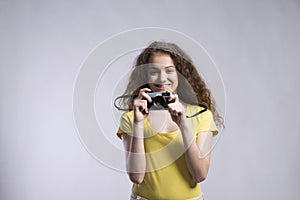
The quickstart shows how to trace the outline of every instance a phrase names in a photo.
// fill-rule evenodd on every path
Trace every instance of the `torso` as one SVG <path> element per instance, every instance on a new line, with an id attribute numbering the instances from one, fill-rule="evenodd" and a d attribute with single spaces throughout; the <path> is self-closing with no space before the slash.
<path id="1" fill-rule="evenodd" d="M 149 112 L 148 121 L 150 126 L 157 131 L 163 133 L 168 133 L 173 132 L 179 129 L 177 125 L 172 119 L 170 114 L 169 111 L 165 110 L 160 110 L 158 111 L 151 111 Z"/>

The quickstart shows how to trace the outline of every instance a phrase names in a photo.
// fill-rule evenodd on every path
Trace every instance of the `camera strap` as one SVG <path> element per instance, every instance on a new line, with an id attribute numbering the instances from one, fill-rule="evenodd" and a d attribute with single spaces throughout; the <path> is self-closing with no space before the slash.
<path id="1" fill-rule="evenodd" d="M 126 98 L 131 98 L 133 99 L 139 96 L 137 95 L 124 95 L 117 97 L 114 101 L 114 107 L 119 110 L 122 111 L 127 111 L 130 109 L 125 109 L 120 107 L 116 105 L 116 103 L 119 99 Z"/>
<path id="2" fill-rule="evenodd" d="M 137 95 L 122 95 L 118 97 L 114 100 L 114 107 L 120 111 L 127 111 L 130 109 L 125 109 L 118 106 L 117 106 L 116 102 L 121 99 L 124 98 L 131 98 L 133 99 L 139 96 Z M 199 104 L 197 105 L 204 108 L 203 109 L 194 114 L 190 116 L 186 116 L 186 118 L 192 118 L 206 111 L 207 111 L 207 107 L 205 105 Z"/>

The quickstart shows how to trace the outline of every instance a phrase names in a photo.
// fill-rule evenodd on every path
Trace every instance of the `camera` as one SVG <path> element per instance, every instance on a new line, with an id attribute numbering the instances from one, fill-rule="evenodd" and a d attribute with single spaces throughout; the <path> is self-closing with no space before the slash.
<path id="1" fill-rule="evenodd" d="M 165 92 L 152 92 L 146 93 L 151 97 L 152 101 L 153 102 L 148 102 L 147 105 L 148 109 L 153 110 L 164 110 L 168 109 L 168 104 L 173 102 L 171 101 L 169 101 L 170 95 L 171 97 L 171 92 L 167 92 L 169 91 Z"/>

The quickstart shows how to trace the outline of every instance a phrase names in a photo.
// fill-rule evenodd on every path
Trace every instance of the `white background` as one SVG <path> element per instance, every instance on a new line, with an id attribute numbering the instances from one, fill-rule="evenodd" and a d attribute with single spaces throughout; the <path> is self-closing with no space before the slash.
<path id="1" fill-rule="evenodd" d="M 117 1 L 68 1 L 0 0 L 0 83 L 1 95 L 0 104 L 0 200 L 71 200 L 128 199 L 131 186 L 126 174 L 120 173 L 103 166 L 88 154 L 77 136 L 73 120 L 72 103 L 73 85 L 81 64 L 91 50 L 98 44 L 114 34 L 133 28 L 154 26 L 173 29 L 185 33 L 203 45 L 218 66 L 224 81 L 227 97 L 226 129 L 213 152 L 209 176 L 202 185 L 207 200 L 227 199 L 233 200 L 268 199 L 276 200 L 287 199 L 297 199 L 300 174 L 299 135 L 300 96 L 299 91 L 300 9 L 300 2 L 296 0 L 239 0 L 143 1 L 139 0 Z"/>

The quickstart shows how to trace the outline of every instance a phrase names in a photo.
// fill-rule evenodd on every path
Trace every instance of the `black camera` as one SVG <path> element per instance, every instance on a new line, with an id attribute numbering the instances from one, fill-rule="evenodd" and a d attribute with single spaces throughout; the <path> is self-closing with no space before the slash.
<path id="1" fill-rule="evenodd" d="M 146 93 L 150 96 L 152 100 L 152 102 L 148 102 L 147 105 L 148 109 L 153 110 L 164 110 L 168 109 L 168 104 L 173 102 L 171 101 L 169 101 L 170 95 L 171 97 L 171 92 L 152 92 L 148 93 Z"/>

